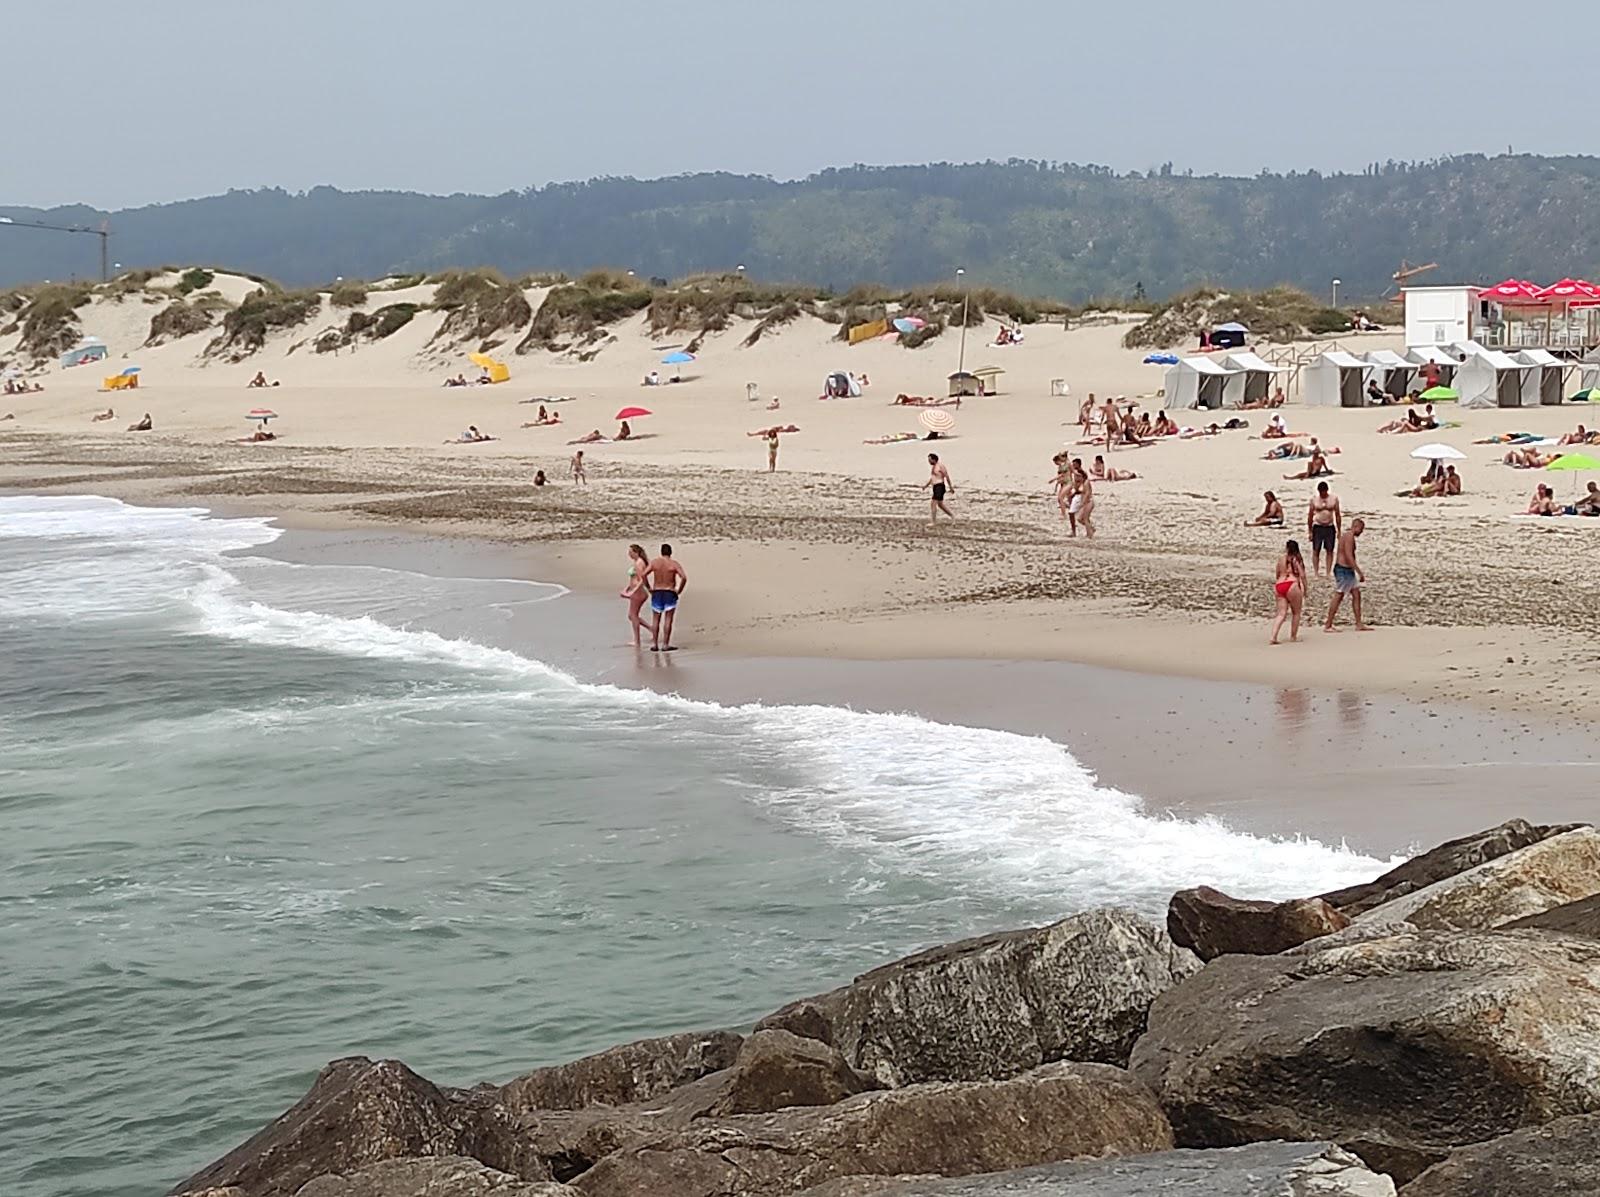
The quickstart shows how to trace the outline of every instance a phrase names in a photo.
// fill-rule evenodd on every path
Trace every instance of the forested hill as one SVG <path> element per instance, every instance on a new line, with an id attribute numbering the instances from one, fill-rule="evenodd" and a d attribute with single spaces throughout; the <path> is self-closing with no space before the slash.
<path id="1" fill-rule="evenodd" d="M 609 266 L 669 277 L 745 264 L 754 278 L 847 287 L 863 280 L 902 286 L 948 278 L 961 265 L 975 283 L 1072 301 L 1144 291 L 1155 298 L 1203 281 L 1250 287 L 1291 282 L 1321 294 L 1336 276 L 1351 299 L 1380 295 L 1401 260 L 1441 263 L 1432 281 L 1496 281 L 1510 274 L 1547 282 L 1563 275 L 1600 274 L 1600 157 L 1467 156 L 1425 164 L 1389 164 L 1358 175 L 1265 174 L 1252 178 L 1200 177 L 1163 171 L 1122 176 L 1103 168 L 1032 162 L 834 169 L 792 182 L 717 173 L 644 181 L 608 178 L 493 196 L 265 189 L 106 213 L 85 207 L 0 209 L 12 220 L 95 226 L 110 217 L 113 258 L 128 267 L 181 263 L 217 263 L 299 285 L 466 265 L 495 265 L 509 274 Z M 98 274 L 98 242 L 92 237 L 0 227 L 0 285 Z"/>

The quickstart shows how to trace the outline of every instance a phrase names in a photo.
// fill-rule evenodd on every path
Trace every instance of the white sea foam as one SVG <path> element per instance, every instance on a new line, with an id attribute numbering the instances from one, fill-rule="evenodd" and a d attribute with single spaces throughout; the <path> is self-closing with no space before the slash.
<path id="1" fill-rule="evenodd" d="M 262 521 L 213 520 L 196 510 L 150 512 L 105 500 L 26 500 L 53 505 L 21 514 L 28 535 L 105 536 L 196 568 L 165 576 L 178 583 L 195 633 L 428 667 L 452 675 L 465 670 L 492 684 L 497 701 L 534 702 L 622 731 L 666 728 L 680 750 L 751 762 L 749 770 L 735 764 L 752 803 L 788 825 L 869 856 L 885 867 L 1025 897 L 1151 905 L 1177 887 L 1203 882 L 1246 896 L 1285 896 L 1332 888 L 1374 875 L 1389 863 L 1307 839 L 1277 839 L 1240 833 L 1215 820 L 1153 816 L 1137 797 L 1103 786 L 1064 746 L 1044 738 L 934 723 L 914 715 L 870 713 L 825 706 L 730 706 L 586 682 L 517 653 L 361 616 L 289 609 L 258 600 L 224 552 L 267 542 L 277 534 Z"/>

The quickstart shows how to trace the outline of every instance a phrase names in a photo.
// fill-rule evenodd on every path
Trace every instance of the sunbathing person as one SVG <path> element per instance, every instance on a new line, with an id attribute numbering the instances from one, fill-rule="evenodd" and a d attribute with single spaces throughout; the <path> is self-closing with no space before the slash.
<path id="1" fill-rule="evenodd" d="M 774 434 L 781 434 L 798 433 L 800 430 L 798 426 L 791 424 L 777 425 L 753 431 L 747 433 L 747 437 L 768 437 Z"/>
<path id="2" fill-rule="evenodd" d="M 535 420 L 523 423 L 522 428 L 559 425 L 561 422 L 560 412 L 549 413 L 545 407 L 541 405 Z"/>
<path id="3" fill-rule="evenodd" d="M 1334 472 L 1328 464 L 1325 457 L 1320 449 L 1313 449 L 1312 454 L 1304 470 L 1300 472 L 1283 476 L 1285 480 L 1309 479 L 1317 477 L 1332 475 Z"/>
<path id="4" fill-rule="evenodd" d="M 265 388 L 270 385 L 264 374 L 264 371 L 259 371 L 247 384 L 247 389 Z"/>
<path id="5" fill-rule="evenodd" d="M 106 411 L 96 414 L 92 417 L 91 422 L 101 422 L 115 419 L 114 409 L 108 408 Z"/>
<path id="6" fill-rule="evenodd" d="M 594 429 L 590 433 L 575 439 L 568 442 L 570 444 L 605 443 L 609 440 L 599 429 Z"/>
<path id="7" fill-rule="evenodd" d="M 1286 438 L 1291 435 L 1287 429 L 1286 422 L 1281 412 L 1276 412 L 1271 418 L 1261 434 L 1263 439 L 1277 439 Z"/>
<path id="8" fill-rule="evenodd" d="M 1552 488 L 1544 484 L 1539 484 L 1529 504 L 1526 513 L 1531 515 L 1550 516 L 1562 514 L 1561 510 L 1554 500 Z"/>
<path id="9" fill-rule="evenodd" d="M 1404 416 L 1391 421 L 1379 427 L 1376 432 L 1383 433 L 1421 432 L 1426 426 L 1422 416 L 1414 406 L 1408 408 Z"/>
<path id="10" fill-rule="evenodd" d="M 140 421 L 128 426 L 128 431 L 147 431 L 153 429 L 153 421 L 150 413 L 145 413 Z"/>
<path id="11" fill-rule="evenodd" d="M 1536 434 L 1529 432 L 1509 432 L 1475 440 L 1473 444 L 1521 444 L 1542 439 Z"/>
<path id="12" fill-rule="evenodd" d="M 1284 507 L 1273 491 L 1269 490 L 1264 493 L 1265 506 L 1262 513 L 1252 520 L 1244 522 L 1246 527 L 1282 527 L 1285 521 Z"/>
<path id="13" fill-rule="evenodd" d="M 618 441 L 624 441 L 632 438 L 632 433 L 630 425 L 627 420 L 622 420 L 620 426 L 619 431 L 615 439 Z"/>
<path id="14" fill-rule="evenodd" d="M 1600 516 L 1600 483 L 1591 480 L 1587 485 L 1586 492 L 1572 505 L 1571 514 L 1587 516 Z"/>
<path id="15" fill-rule="evenodd" d="M 1460 495 L 1462 491 L 1461 479 L 1454 466 L 1450 465 L 1439 471 L 1431 469 L 1423 477 L 1419 485 L 1411 490 L 1398 492 L 1399 497 L 1423 498 Z"/>
<path id="16" fill-rule="evenodd" d="M 920 407 L 935 406 L 953 406 L 958 408 L 962 405 L 960 396 L 945 398 L 910 396 L 902 393 L 898 395 L 891 405 L 900 406 L 916 406 Z"/>
<path id="17" fill-rule="evenodd" d="M 1178 429 L 1176 434 L 1180 440 L 1191 439 L 1199 437 L 1220 435 L 1222 429 L 1218 424 L 1214 423 L 1202 428 L 1187 426 Z"/>
<path id="18" fill-rule="evenodd" d="M 1090 476 L 1096 480 L 1110 482 L 1137 479 L 1137 474 L 1133 471 L 1106 467 L 1102 455 L 1096 455 L 1090 469 Z"/>
<path id="19" fill-rule="evenodd" d="M 876 438 L 864 439 L 863 444 L 878 445 L 889 444 L 918 439 L 917 434 L 910 432 L 900 432 Z"/>
<path id="20" fill-rule="evenodd" d="M 1562 436 L 1557 443 L 1563 445 L 1588 444 L 1591 436 L 1582 424 L 1579 424 L 1574 432 Z"/>
<path id="21" fill-rule="evenodd" d="M 1503 456 L 1503 463 L 1516 468 L 1543 468 L 1560 459 L 1561 453 L 1544 454 L 1534 447 L 1525 449 L 1513 449 Z"/>
<path id="22" fill-rule="evenodd" d="M 259 442 L 272 441 L 277 439 L 276 434 L 268 430 L 263 422 L 252 435 L 244 439 L 248 442 Z"/>
<path id="23" fill-rule="evenodd" d="M 1152 426 L 1152 435 L 1157 437 L 1175 435 L 1178 430 L 1176 425 L 1168 416 L 1166 412 L 1162 410 Z"/>
<path id="24" fill-rule="evenodd" d="M 453 441 L 446 441 L 445 444 L 456 443 L 480 443 L 497 439 L 490 435 L 482 433 L 476 426 L 470 426 L 460 436 Z"/>

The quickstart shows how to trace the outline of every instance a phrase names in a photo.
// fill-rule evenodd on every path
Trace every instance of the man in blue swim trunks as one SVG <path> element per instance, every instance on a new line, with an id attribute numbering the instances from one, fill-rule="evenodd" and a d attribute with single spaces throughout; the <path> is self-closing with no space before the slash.
<path id="1" fill-rule="evenodd" d="M 659 555 L 649 563 L 644 576 L 644 583 L 649 589 L 652 614 L 652 651 L 676 651 L 671 641 L 676 605 L 687 584 L 687 575 L 683 568 L 673 557 L 671 544 L 661 544 Z"/>
<path id="2" fill-rule="evenodd" d="M 1335 632 L 1334 621 L 1345 595 L 1350 594 L 1356 631 L 1372 630 L 1363 623 L 1360 587 L 1366 579 L 1356 559 L 1356 541 L 1364 530 L 1364 520 L 1357 518 L 1338 538 L 1333 567 L 1334 591 L 1324 628 L 1324 632 Z"/>

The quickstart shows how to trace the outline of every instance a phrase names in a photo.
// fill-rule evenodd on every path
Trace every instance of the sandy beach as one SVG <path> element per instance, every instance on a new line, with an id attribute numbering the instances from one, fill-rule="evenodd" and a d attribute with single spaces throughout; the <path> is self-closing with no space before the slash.
<path id="1" fill-rule="evenodd" d="M 1585 407 L 1439 412 L 1451 426 L 1416 436 L 1376 432 L 1396 411 L 1304 408 L 1290 398 L 1288 426 L 1340 449 L 1331 483 L 1347 514 L 1369 524 L 1360 546 L 1371 635 L 1322 633 L 1329 583 L 1312 580 L 1301 643 L 1268 647 L 1272 567 L 1286 534 L 1305 539 L 1304 512 L 1314 483 L 1283 480 L 1299 464 L 1263 460 L 1265 412 L 1239 412 L 1250 428 L 1110 454 L 1137 479 L 1097 485 L 1097 539 L 1068 538 L 1051 495 L 1051 455 L 1064 447 L 1091 460 L 1074 421 L 1081 396 L 1123 395 L 1154 412 L 1163 372 L 1120 344 L 1128 323 L 1032 326 L 1023 344 L 994 346 L 997 323 L 968 331 L 964 364 L 1003 366 L 998 396 L 966 400 L 944 442 L 863 443 L 871 438 L 920 431 L 916 410 L 892 406 L 897 393 L 940 395 L 961 351 L 953 331 L 914 351 L 885 340 L 846 347 L 826 323 L 804 317 L 745 348 L 743 324 L 707 336 L 680 383 L 647 389 L 639 381 L 685 338 L 652 338 L 642 316 L 620 323 L 587 362 L 566 354 L 504 355 L 513 375 L 504 385 L 442 388 L 442 379 L 471 370 L 464 347 L 433 339 L 443 314 L 425 311 L 390 339 L 329 355 L 310 351 L 319 321 L 278 334 L 237 364 L 206 355 L 207 332 L 142 349 L 150 304 L 98 297 L 82 311 L 83 328 L 112 347 L 110 362 L 37 375 L 46 391 L 2 400 L 15 419 L 0 424 L 0 486 L 24 492 L 72 491 L 276 516 L 292 527 L 395 527 L 507 543 L 526 575 L 610 595 L 623 578 L 625 544 L 673 542 L 692 579 L 678 628 L 684 647 L 748 657 L 1054 660 L 1196 678 L 1393 693 L 1564 719 L 1600 696 L 1592 631 L 1600 600 L 1600 521 L 1519 517 L 1539 481 L 1576 495 L 1584 476 L 1516 470 L 1499 463 L 1504 449 L 1472 442 L 1513 428 L 1557 436 L 1590 416 Z M 1463 496 L 1429 501 L 1395 497 L 1422 473 L 1410 450 L 1435 439 L 1465 451 Z M 590 485 L 571 484 L 569 441 L 593 429 L 613 435 L 616 410 L 634 403 L 650 408 L 629 442 L 585 445 Z M 928 450 L 939 450 L 953 477 L 955 522 L 930 528 L 924 483 Z M 825 374 L 837 368 L 871 380 L 860 398 L 818 401 Z M 1243 528 L 1270 488 L 1285 502 L 1288 529 Z M 800 428 L 782 439 L 777 473 L 767 474 L 765 441 L 745 435 L 780 421 Z M 267 402 L 279 440 L 249 444 L 246 411 Z M 131 363 L 143 368 L 138 392 L 102 394 L 99 380 Z M 526 428 L 541 398 L 559 397 L 560 426 Z M 1396 334 L 1346 337 L 1352 350 L 1400 346 Z M 481 444 L 445 443 L 471 424 L 499 439 Z M 220 275 L 215 285 L 232 299 L 252 284 Z M 264 391 L 244 386 L 257 369 L 282 385 Z M 152 432 L 122 431 L 148 410 Z M 382 295 L 423 301 L 428 286 Z M 1179 423 L 1210 421 L 1211 413 L 1177 413 Z"/>

